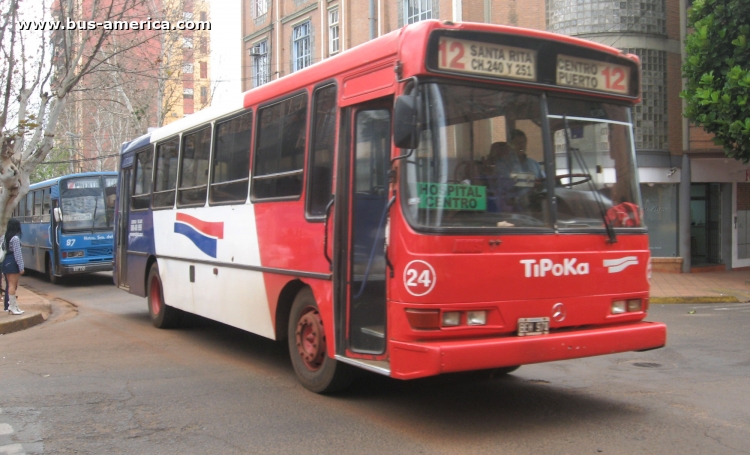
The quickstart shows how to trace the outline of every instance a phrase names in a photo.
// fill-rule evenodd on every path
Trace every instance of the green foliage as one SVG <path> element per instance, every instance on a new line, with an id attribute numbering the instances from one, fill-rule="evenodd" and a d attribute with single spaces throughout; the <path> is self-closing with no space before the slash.
<path id="1" fill-rule="evenodd" d="M 750 161 L 750 68 L 750 0 L 696 0 L 689 13 L 688 24 L 694 31 L 686 39 L 686 58 L 682 70 L 687 82 L 687 89 L 680 94 L 687 102 L 686 117 L 715 135 L 714 143 L 723 147 L 727 156 L 746 162 Z"/>
<path id="2" fill-rule="evenodd" d="M 69 161 L 71 158 L 70 148 L 61 147 L 63 148 L 54 147 L 47 156 L 44 161 L 37 166 L 36 167 L 30 176 L 30 183 L 33 184 L 52 178 L 68 174 L 71 172 L 71 163 L 58 163 L 61 161 Z"/>

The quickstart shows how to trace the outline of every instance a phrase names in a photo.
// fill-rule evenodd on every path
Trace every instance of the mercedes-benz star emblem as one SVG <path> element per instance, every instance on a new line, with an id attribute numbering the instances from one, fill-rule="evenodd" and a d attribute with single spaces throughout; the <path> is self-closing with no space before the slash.
<path id="1" fill-rule="evenodd" d="M 557 322 L 561 322 L 565 319 L 566 315 L 566 309 L 563 303 L 556 303 L 552 308 L 552 319 Z"/>

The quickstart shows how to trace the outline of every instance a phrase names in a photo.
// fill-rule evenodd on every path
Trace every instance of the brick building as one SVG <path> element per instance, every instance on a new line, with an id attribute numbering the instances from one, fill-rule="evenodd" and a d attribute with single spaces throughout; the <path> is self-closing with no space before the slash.
<path id="1" fill-rule="evenodd" d="M 430 19 L 495 23 L 550 31 L 600 42 L 641 57 L 643 101 L 634 110 L 635 140 L 646 223 L 649 227 L 654 269 L 686 272 L 720 268 L 750 267 L 750 183 L 750 167 L 725 156 L 702 129 L 690 126 L 682 116 L 683 104 L 678 94 L 682 90 L 681 65 L 684 54 L 687 0 L 426 0 L 243 0 L 243 89 L 247 90 L 290 73 L 416 21 Z"/>

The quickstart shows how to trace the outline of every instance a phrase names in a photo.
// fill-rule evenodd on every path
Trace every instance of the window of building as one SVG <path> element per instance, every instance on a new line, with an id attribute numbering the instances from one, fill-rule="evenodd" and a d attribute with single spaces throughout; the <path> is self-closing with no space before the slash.
<path id="1" fill-rule="evenodd" d="M 294 27 L 293 32 L 293 65 L 292 72 L 297 71 L 309 66 L 312 64 L 311 36 L 310 38 L 311 27 L 310 20 Z"/>
<path id="2" fill-rule="evenodd" d="M 135 210 L 140 209 L 145 209 L 149 207 L 151 189 L 152 175 L 152 161 L 153 149 L 151 147 L 139 152 L 136 155 L 134 176 L 135 175 L 131 208 Z"/>
<path id="3" fill-rule="evenodd" d="M 207 21 L 207 13 L 205 11 L 201 11 L 200 14 L 200 21 L 205 22 Z"/>
<path id="4" fill-rule="evenodd" d="M 193 38 L 191 37 L 183 37 L 183 45 L 182 47 L 186 49 L 192 49 L 193 47 Z"/>
<path id="5" fill-rule="evenodd" d="M 215 151 L 214 155 L 209 199 L 211 203 L 246 202 L 248 192 L 250 150 L 252 121 L 252 112 L 248 112 L 230 120 L 217 124 L 216 129 Z"/>
<path id="6" fill-rule="evenodd" d="M 194 71 L 194 65 L 191 63 L 187 63 L 183 65 L 183 74 L 192 74 Z"/>
<path id="7" fill-rule="evenodd" d="M 193 97 L 194 92 L 192 88 L 184 88 L 183 91 L 183 98 L 188 99 L 192 99 Z"/>
<path id="8" fill-rule="evenodd" d="M 405 23 L 410 24 L 425 20 L 432 18 L 432 0 L 404 0 L 403 6 L 404 8 Z"/>
<path id="9" fill-rule="evenodd" d="M 191 12 L 183 12 L 183 20 L 187 22 L 190 21 L 192 21 L 193 17 L 193 13 Z"/>
<path id="10" fill-rule="evenodd" d="M 251 8 L 253 19 L 257 19 L 267 14 L 268 8 L 268 0 L 251 0 Z"/>
<path id="11" fill-rule="evenodd" d="M 206 105 L 208 102 L 207 98 L 207 94 L 208 92 L 207 87 L 203 86 L 204 87 L 200 87 L 200 91 L 201 103 L 202 105 Z"/>
<path id="12" fill-rule="evenodd" d="M 174 206 L 175 200 L 175 191 L 177 179 L 178 158 L 179 146 L 179 138 L 176 137 L 167 141 L 157 145 L 153 200 L 153 207 L 170 208 Z"/>
<path id="13" fill-rule="evenodd" d="M 338 7 L 330 10 L 328 14 L 329 22 L 329 55 L 334 55 L 340 51 L 340 39 L 339 12 Z"/>
<path id="14" fill-rule="evenodd" d="M 257 87 L 266 83 L 269 82 L 269 60 L 268 56 L 269 52 L 268 47 L 268 40 L 264 40 L 255 44 L 251 49 L 250 53 L 252 58 L 253 72 L 253 87 Z"/>
<path id="15" fill-rule="evenodd" d="M 200 51 L 201 53 L 206 54 L 208 51 L 208 42 L 207 38 L 203 37 L 199 39 Z"/>
<path id="16" fill-rule="evenodd" d="M 302 187 L 304 157 L 306 138 L 307 94 L 301 94 L 259 110 L 258 126 L 253 179 L 253 194 L 256 199 L 290 197 L 301 195 Z"/>
<path id="17" fill-rule="evenodd" d="M 200 78 L 202 78 L 204 79 L 208 77 L 207 74 L 207 62 L 201 62 L 199 63 L 200 67 Z"/>
<path id="18" fill-rule="evenodd" d="M 336 86 L 332 85 L 316 90 L 313 100 L 313 125 L 311 133 L 310 161 L 308 175 L 307 208 L 309 217 L 325 217 L 325 209 L 332 196 L 333 159 L 334 155 L 336 116 L 337 109 L 336 96 Z"/>
<path id="19" fill-rule="evenodd" d="M 177 203 L 177 207 L 190 206 L 203 206 L 206 200 L 211 139 L 211 127 L 209 126 L 195 132 L 183 136 L 183 141 L 181 159 L 181 167 Z"/>

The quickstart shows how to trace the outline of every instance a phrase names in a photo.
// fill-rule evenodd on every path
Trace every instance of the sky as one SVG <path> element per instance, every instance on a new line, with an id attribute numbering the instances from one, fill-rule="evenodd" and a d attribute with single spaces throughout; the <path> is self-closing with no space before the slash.
<path id="1" fill-rule="evenodd" d="M 212 24 L 211 33 L 211 80 L 216 84 L 212 101 L 213 105 L 225 103 L 241 93 L 242 89 L 241 80 L 242 76 L 241 65 L 242 59 L 241 0 L 208 0 L 211 5 L 210 19 Z"/>

